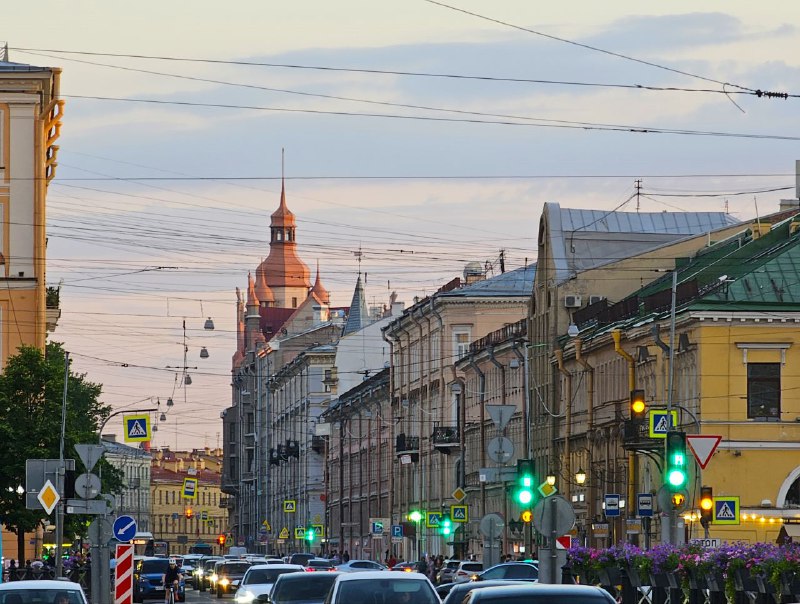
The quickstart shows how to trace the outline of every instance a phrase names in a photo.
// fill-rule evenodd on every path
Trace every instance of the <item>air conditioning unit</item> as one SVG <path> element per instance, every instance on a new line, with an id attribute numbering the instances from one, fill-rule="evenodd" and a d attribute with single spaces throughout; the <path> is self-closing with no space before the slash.
<path id="1" fill-rule="evenodd" d="M 581 296 L 575 295 L 566 295 L 564 298 L 564 303 L 566 308 L 579 308 L 582 304 L 582 300 Z"/>
<path id="2" fill-rule="evenodd" d="M 589 305 L 592 305 L 606 298 L 604 296 L 596 295 L 590 295 L 589 298 Z"/>

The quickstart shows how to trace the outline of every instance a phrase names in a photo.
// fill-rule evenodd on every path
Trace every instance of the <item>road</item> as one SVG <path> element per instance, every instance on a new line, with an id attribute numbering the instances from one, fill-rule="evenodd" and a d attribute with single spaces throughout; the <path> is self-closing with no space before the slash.
<path id="1" fill-rule="evenodd" d="M 186 600 L 187 604 L 192 604 L 199 603 L 206 604 L 219 603 L 232 604 L 234 601 L 234 594 L 226 595 L 219 599 L 217 598 L 216 594 L 210 593 L 207 590 L 202 592 L 187 587 L 186 592 Z"/>

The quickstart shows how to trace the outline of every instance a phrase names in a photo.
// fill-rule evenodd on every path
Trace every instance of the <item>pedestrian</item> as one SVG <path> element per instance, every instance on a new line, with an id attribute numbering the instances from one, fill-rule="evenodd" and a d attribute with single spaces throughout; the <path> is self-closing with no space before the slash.
<path id="1" fill-rule="evenodd" d="M 342 560 L 345 564 L 346 563 L 350 561 L 350 556 L 348 551 L 346 550 L 345 550 L 342 556 Z"/>
<path id="2" fill-rule="evenodd" d="M 427 555 L 425 553 L 419 561 L 418 560 L 416 571 L 422 574 L 427 575 L 428 569 L 427 559 Z"/>
<path id="3" fill-rule="evenodd" d="M 18 580 L 17 567 L 15 559 L 11 559 L 8 569 L 8 577 L 9 581 L 14 581 Z"/>

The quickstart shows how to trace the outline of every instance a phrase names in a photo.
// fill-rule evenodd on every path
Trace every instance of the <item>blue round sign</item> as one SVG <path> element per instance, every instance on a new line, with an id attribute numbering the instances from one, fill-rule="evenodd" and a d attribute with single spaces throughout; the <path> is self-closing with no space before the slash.
<path id="1" fill-rule="evenodd" d="M 121 542 L 128 542 L 133 539 L 137 531 L 137 527 L 136 520 L 132 517 L 127 515 L 123 515 L 116 518 L 113 525 L 113 533 L 115 538 Z"/>

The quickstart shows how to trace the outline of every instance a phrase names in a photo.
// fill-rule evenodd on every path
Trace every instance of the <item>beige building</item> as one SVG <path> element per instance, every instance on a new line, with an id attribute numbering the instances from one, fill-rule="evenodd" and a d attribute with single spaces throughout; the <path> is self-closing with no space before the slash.
<path id="1" fill-rule="evenodd" d="M 155 541 L 168 541 L 170 553 L 187 553 L 192 545 L 199 542 L 209 543 L 217 549 L 216 541 L 219 534 L 228 534 L 227 512 L 222 506 L 224 502 L 220 487 L 222 460 L 222 451 L 218 449 L 205 449 L 189 451 L 174 451 L 165 448 L 151 451 L 152 463 L 150 479 L 151 489 L 150 497 L 152 506 L 150 525 Z M 184 478 L 196 478 L 199 483 L 195 500 L 182 498 Z"/>
<path id="2" fill-rule="evenodd" d="M 459 402 L 452 385 L 463 383 L 463 374 L 456 369 L 456 363 L 469 353 L 471 343 L 502 327 L 516 323 L 526 316 L 535 271 L 533 265 L 486 279 L 479 265 L 472 263 L 464 270 L 465 283 L 456 278 L 433 295 L 411 306 L 384 329 L 384 335 L 391 345 L 391 374 L 390 381 L 395 460 L 392 478 L 390 507 L 393 523 L 406 521 L 411 511 L 434 512 L 449 511 L 449 506 L 458 502 L 451 496 L 458 486 L 466 486 L 459 453 L 459 427 L 465 424 L 459 420 Z M 455 547 L 463 549 L 471 524 L 451 538 L 444 538 L 423 520 L 414 530 L 415 538 L 406 538 L 397 556 L 410 560 L 423 553 L 450 555 Z"/>

